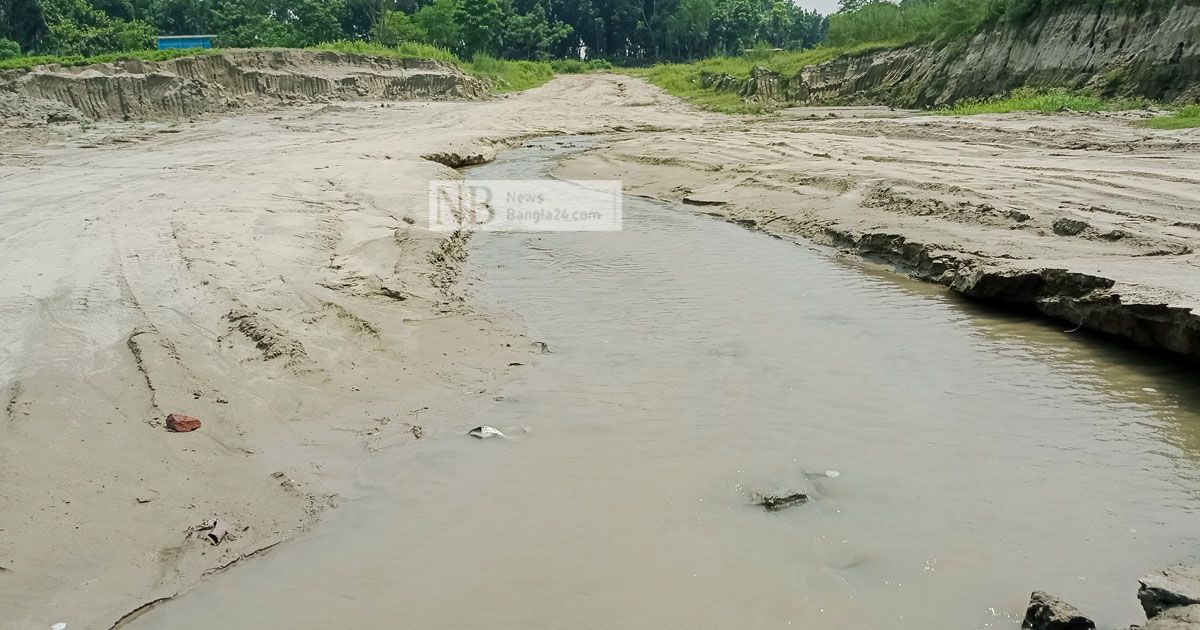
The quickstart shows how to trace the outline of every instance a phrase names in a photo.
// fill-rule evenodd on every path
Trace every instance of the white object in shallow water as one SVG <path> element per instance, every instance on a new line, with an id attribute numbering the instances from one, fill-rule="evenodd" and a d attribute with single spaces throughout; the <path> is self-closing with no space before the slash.
<path id="1" fill-rule="evenodd" d="M 59 622 L 51 625 L 51 630 L 67 630 L 67 624 L 63 622 Z"/>
<path id="2" fill-rule="evenodd" d="M 825 471 L 825 476 L 830 478 L 834 478 L 840 476 L 840 472 L 831 470 L 827 471 Z"/>
<path id="3" fill-rule="evenodd" d="M 480 426 L 469 431 L 468 434 L 479 439 L 486 439 L 496 437 L 500 437 L 502 438 L 507 437 L 502 432 L 495 428 L 488 426 Z"/>

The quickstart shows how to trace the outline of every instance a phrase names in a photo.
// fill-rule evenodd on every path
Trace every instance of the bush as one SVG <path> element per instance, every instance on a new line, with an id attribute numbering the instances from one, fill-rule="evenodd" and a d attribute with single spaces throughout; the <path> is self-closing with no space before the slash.
<path id="1" fill-rule="evenodd" d="M 19 45 L 15 42 L 11 40 L 0 38 L 0 60 L 10 59 L 21 55 L 21 51 Z"/>
<path id="2" fill-rule="evenodd" d="M 1176 129 L 1200 127 L 1200 105 L 1187 105 L 1179 109 L 1169 116 L 1152 118 L 1142 123 L 1143 126 L 1151 127 L 1161 129 Z"/>
<path id="3" fill-rule="evenodd" d="M 542 85 L 553 78 L 554 70 L 549 62 L 517 61 L 498 59 L 486 54 L 477 54 L 465 68 L 470 73 L 491 82 L 496 92 L 520 91 Z"/>

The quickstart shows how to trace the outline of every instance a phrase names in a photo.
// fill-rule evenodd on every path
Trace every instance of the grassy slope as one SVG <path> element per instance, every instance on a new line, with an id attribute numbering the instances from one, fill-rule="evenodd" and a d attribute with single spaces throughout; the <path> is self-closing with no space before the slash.
<path id="1" fill-rule="evenodd" d="M 842 48 L 829 48 L 821 47 L 800 51 L 788 51 L 764 54 L 753 51 L 745 55 L 733 57 L 716 57 L 683 64 L 661 64 L 648 68 L 626 68 L 621 72 L 646 79 L 671 94 L 685 99 L 702 108 L 728 113 L 756 113 L 763 110 L 762 103 L 747 102 L 735 94 L 701 88 L 700 80 L 701 74 L 726 74 L 737 77 L 747 77 L 754 66 L 760 66 L 785 76 L 795 75 L 806 66 L 822 63 L 844 54 L 858 54 L 904 45 L 899 42 L 865 44 Z"/>
<path id="2" fill-rule="evenodd" d="M 1140 124 L 1144 126 L 1161 129 L 1179 129 L 1200 127 L 1200 105 L 1189 105 L 1181 108 L 1169 116 L 1154 118 L 1144 121 Z"/>
<path id="3" fill-rule="evenodd" d="M 1145 99 L 1103 99 L 1083 93 L 1073 92 L 1063 89 L 1036 90 L 1029 88 L 1021 88 L 1008 95 L 1003 95 L 977 100 L 963 101 L 950 106 L 926 112 L 932 115 L 959 115 L 992 114 L 1015 112 L 1029 112 L 1054 113 L 1066 111 L 1089 112 L 1117 111 L 1149 108 L 1153 104 Z"/>

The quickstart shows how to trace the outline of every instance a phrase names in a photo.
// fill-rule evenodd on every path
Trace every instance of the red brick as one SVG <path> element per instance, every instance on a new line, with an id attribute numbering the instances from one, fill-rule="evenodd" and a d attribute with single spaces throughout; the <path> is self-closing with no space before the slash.
<path id="1" fill-rule="evenodd" d="M 201 420 L 181 414 L 171 414 L 167 416 L 166 425 L 169 431 L 176 432 L 189 432 L 200 428 L 201 424 Z"/>

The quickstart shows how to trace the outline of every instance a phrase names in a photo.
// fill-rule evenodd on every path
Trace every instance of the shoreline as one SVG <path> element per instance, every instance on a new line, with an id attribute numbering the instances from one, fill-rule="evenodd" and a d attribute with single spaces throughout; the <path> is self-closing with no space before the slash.
<path id="1" fill-rule="evenodd" d="M 1075 135 L 1111 135 L 1128 152 L 1128 135 L 1151 147 L 1147 158 L 1180 160 L 1173 168 L 1199 162 L 1190 153 L 1200 134 L 1182 134 L 1179 151 L 1165 152 L 1162 136 L 1121 126 L 1120 120 L 1098 117 L 1012 115 L 944 120 L 912 119 L 801 123 L 765 123 L 763 128 L 684 135 L 670 132 L 612 139 L 563 164 L 555 174 L 565 179 L 593 177 L 624 180 L 629 193 L 686 205 L 696 210 L 776 237 L 806 240 L 928 282 L 942 285 L 959 294 L 1001 307 L 1027 310 L 1152 351 L 1161 351 L 1195 364 L 1200 358 L 1200 274 L 1188 274 L 1189 267 L 1200 267 L 1200 196 L 1200 181 L 1150 171 L 1131 175 L 1195 186 L 1171 188 L 1166 213 L 1140 204 L 1154 202 L 1120 193 L 1119 202 L 1141 207 L 1140 213 L 1100 206 L 1100 193 L 1079 198 L 1079 190 L 1039 191 L 1043 184 L 1024 186 L 1039 199 L 1021 199 L 1020 170 L 1042 168 L 1025 163 L 1052 144 L 1071 144 Z M 952 162 L 958 149 L 978 152 L 970 132 L 1004 141 L 1025 154 L 996 170 L 1012 191 L 989 185 L 986 160 L 967 169 L 971 183 L 955 182 Z M 913 139 L 926 132 L 946 160 L 916 160 L 881 156 L 871 140 Z M 1104 164 L 1116 154 L 1071 149 L 1070 160 L 1097 178 L 1097 189 L 1110 177 L 1113 190 L 1131 187 Z M 1061 132 L 1047 142 L 1020 134 L 1052 124 Z M 694 149 L 706 139 L 719 149 L 706 155 Z M 925 178 L 897 161 L 932 174 Z M 844 170 L 866 171 L 852 178 Z"/>

